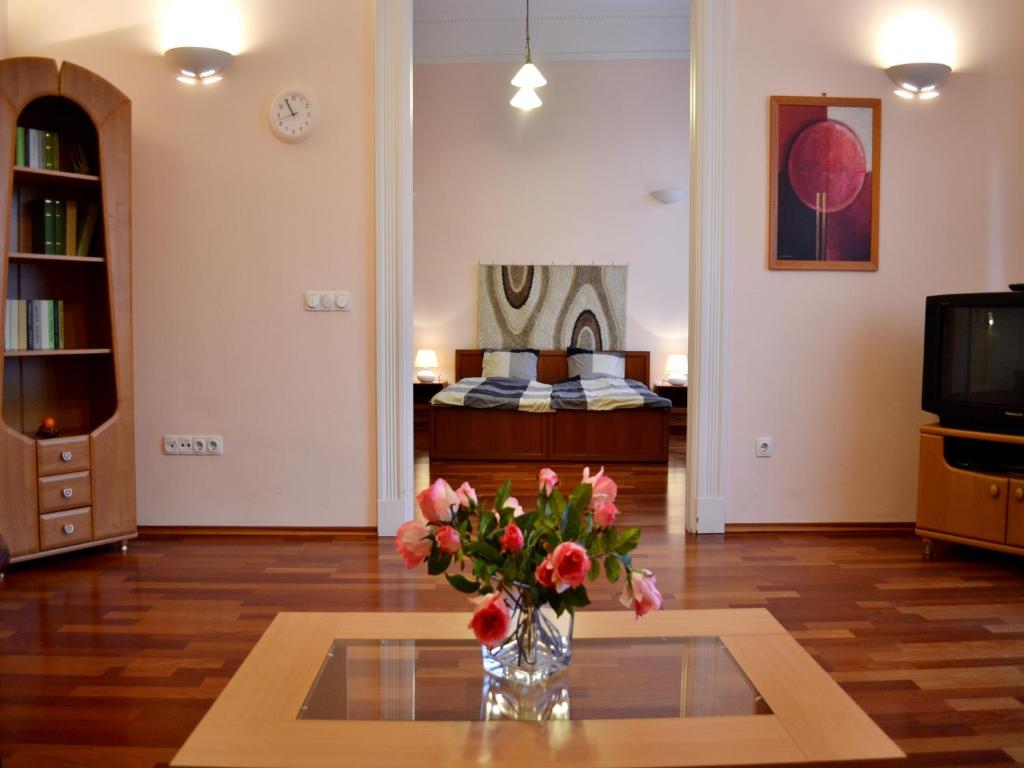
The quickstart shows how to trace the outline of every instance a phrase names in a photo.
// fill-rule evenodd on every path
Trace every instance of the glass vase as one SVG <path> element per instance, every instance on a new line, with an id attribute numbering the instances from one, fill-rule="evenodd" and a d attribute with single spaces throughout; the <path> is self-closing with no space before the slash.
<path id="1" fill-rule="evenodd" d="M 548 604 L 533 605 L 528 591 L 506 592 L 506 600 L 510 608 L 512 630 L 508 638 L 500 644 L 491 648 L 482 647 L 484 671 L 489 675 L 517 686 L 526 687 L 542 682 L 564 670 L 571 661 L 572 643 L 573 615 L 566 611 L 559 618 Z"/>

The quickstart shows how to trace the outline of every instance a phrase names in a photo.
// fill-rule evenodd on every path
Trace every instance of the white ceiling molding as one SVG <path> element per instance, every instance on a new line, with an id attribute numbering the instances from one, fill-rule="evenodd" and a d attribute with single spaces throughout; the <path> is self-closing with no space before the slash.
<path id="1" fill-rule="evenodd" d="M 690 25 L 690 0 L 531 0 L 531 30 L 533 54 L 537 61 L 615 59 L 683 59 L 689 57 Z M 414 60 L 418 63 L 512 62 L 522 59 L 524 46 L 525 0 L 414 0 Z"/>

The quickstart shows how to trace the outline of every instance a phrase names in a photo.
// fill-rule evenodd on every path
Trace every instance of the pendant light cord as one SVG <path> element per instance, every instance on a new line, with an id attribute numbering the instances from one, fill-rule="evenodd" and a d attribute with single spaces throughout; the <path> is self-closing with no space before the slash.
<path id="1" fill-rule="evenodd" d="M 532 59 L 531 57 L 530 21 L 529 0 L 526 0 L 526 62 L 531 63 Z"/>

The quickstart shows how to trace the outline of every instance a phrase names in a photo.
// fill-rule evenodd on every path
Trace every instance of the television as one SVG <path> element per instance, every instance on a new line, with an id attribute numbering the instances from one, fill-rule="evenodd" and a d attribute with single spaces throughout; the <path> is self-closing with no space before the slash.
<path id="1" fill-rule="evenodd" d="M 1002 293 L 957 294 L 927 297 L 926 306 L 922 409 L 938 415 L 942 425 L 958 428 L 1024 434 L 1024 292 L 1014 291 Z"/>

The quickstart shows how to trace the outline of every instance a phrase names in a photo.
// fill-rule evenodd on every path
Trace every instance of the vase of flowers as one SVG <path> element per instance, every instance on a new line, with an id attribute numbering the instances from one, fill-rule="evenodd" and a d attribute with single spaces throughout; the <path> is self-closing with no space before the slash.
<path id="1" fill-rule="evenodd" d="M 416 496 L 421 518 L 404 523 L 397 532 L 396 549 L 410 569 L 426 561 L 429 574 L 443 575 L 456 590 L 477 597 L 469 626 L 482 645 L 484 669 L 490 675 L 520 686 L 529 686 L 562 671 L 571 661 L 574 612 L 590 603 L 586 583 L 596 581 L 603 575 L 612 584 L 623 578 L 621 602 L 639 617 L 662 605 L 653 572 L 634 566 L 633 553 L 639 542 L 641 529 L 618 527 L 617 484 L 601 470 L 593 475 L 585 468 L 582 479 L 567 497 L 560 491 L 558 474 L 546 467 L 539 472 L 536 506 L 528 512 L 511 493 L 511 481 L 504 482 L 491 505 L 484 503 L 466 482 L 455 490 L 442 478 Z"/>

